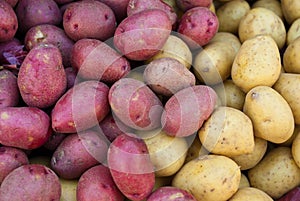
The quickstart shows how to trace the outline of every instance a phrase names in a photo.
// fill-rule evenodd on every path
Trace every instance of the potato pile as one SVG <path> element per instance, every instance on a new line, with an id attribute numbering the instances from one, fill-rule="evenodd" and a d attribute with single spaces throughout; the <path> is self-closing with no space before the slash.
<path id="1" fill-rule="evenodd" d="M 0 0 L 0 201 L 197 201 L 273 201 L 299 200 L 300 194 L 300 58 L 300 0 L 294 0 L 74 0 Z"/>

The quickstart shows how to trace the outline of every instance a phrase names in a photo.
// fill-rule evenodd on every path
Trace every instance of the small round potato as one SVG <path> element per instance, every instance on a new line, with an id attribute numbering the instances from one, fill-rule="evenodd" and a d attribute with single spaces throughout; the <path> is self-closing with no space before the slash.
<path id="1" fill-rule="evenodd" d="M 283 65 L 285 72 L 290 73 L 300 73 L 300 59 L 299 61 L 300 53 L 300 37 L 299 37 L 296 39 L 288 46 L 283 55 Z"/>
<path id="2" fill-rule="evenodd" d="M 300 18 L 299 18 L 295 20 L 291 25 L 288 30 L 287 35 L 286 44 L 289 45 L 297 38 L 300 36 Z"/>
<path id="3" fill-rule="evenodd" d="M 1 19 L 0 24 L 0 42 L 2 42 L 9 41 L 13 39 L 17 31 L 19 24 L 18 25 L 18 20 L 16 14 L 11 6 L 5 1 L 1 1 L 0 4 L 1 9 L 0 12 Z"/>
<path id="4" fill-rule="evenodd" d="M 264 201 L 273 201 L 273 200 L 268 194 L 261 190 L 257 188 L 250 187 L 246 187 L 238 190 L 228 201 L 243 201 L 247 200 Z"/>
<path id="5" fill-rule="evenodd" d="M 252 121 L 254 129 L 254 133 L 256 137 L 260 137 L 271 142 L 276 143 L 281 143 L 287 140 L 292 136 L 294 129 L 294 119 L 292 111 L 288 103 L 280 94 L 270 87 L 266 86 L 258 86 L 249 91 L 246 96 L 243 110 L 245 114 L 249 116 Z"/>
<path id="6" fill-rule="evenodd" d="M 259 0 L 255 1 L 252 5 L 252 8 L 261 7 L 268 9 L 272 11 L 277 15 L 283 20 L 284 20 L 283 12 L 282 11 L 281 6 L 281 2 L 278 0 Z"/>
<path id="7" fill-rule="evenodd" d="M 226 42 L 232 46 L 235 52 L 235 56 L 236 54 L 240 48 L 241 47 L 241 43 L 238 37 L 235 35 L 231 33 L 227 32 L 217 32 L 215 36 L 211 39 L 209 43 L 218 42 Z"/>
<path id="8" fill-rule="evenodd" d="M 248 176 L 251 186 L 259 189 L 265 192 L 273 198 L 277 199 L 295 187 L 300 185 L 300 168 L 296 164 L 292 156 L 291 149 L 288 147 L 278 147 L 271 150 L 258 165 L 248 171 Z"/>
<path id="9" fill-rule="evenodd" d="M 300 1 L 298 0 L 281 0 L 281 6 L 283 14 L 285 18 L 288 23 L 288 24 L 292 24 L 294 20 L 295 20 L 300 17 Z"/>
<path id="10" fill-rule="evenodd" d="M 299 168 L 300 168 L 300 132 L 298 132 L 293 142 L 292 147 L 292 154 L 295 161 Z"/>

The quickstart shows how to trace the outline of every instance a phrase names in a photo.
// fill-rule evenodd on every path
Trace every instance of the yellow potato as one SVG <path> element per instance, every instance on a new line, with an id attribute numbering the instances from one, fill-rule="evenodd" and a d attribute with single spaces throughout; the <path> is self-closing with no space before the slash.
<path id="1" fill-rule="evenodd" d="M 213 38 L 211 39 L 209 43 L 218 42 L 225 42 L 231 45 L 233 48 L 235 52 L 235 56 L 236 54 L 240 48 L 241 47 L 241 43 L 238 37 L 235 35 L 231 33 L 227 32 L 217 32 Z"/>
<path id="2" fill-rule="evenodd" d="M 283 20 L 284 20 L 284 17 L 282 12 L 281 5 L 280 1 L 276 0 L 257 0 L 259 1 L 255 1 L 252 5 L 252 8 L 262 7 L 268 9 L 272 11 L 277 15 Z"/>
<path id="3" fill-rule="evenodd" d="M 279 78 L 278 80 L 273 87 L 276 91 L 280 93 L 285 100 L 287 101 L 290 106 L 294 116 L 295 124 L 300 124 L 300 106 L 299 102 L 300 98 L 300 74 L 282 73 Z"/>
<path id="4" fill-rule="evenodd" d="M 76 199 L 76 190 L 78 182 L 78 180 L 69 180 L 61 179 L 60 177 L 60 181 L 62 190 L 61 197 L 60 201 L 75 201 Z"/>
<path id="5" fill-rule="evenodd" d="M 299 168 L 300 168 L 300 132 L 298 132 L 292 144 L 292 154 L 295 161 Z"/>
<path id="6" fill-rule="evenodd" d="M 250 185 L 248 178 L 244 175 L 246 174 L 241 174 L 240 184 L 239 185 L 239 190 L 240 188 L 249 187 Z"/>
<path id="7" fill-rule="evenodd" d="M 300 36 L 300 18 L 297 19 L 293 22 L 288 30 L 287 35 L 287 37 L 286 44 L 289 45 L 297 38 Z"/>
<path id="8" fill-rule="evenodd" d="M 176 59 L 180 62 L 185 65 L 186 68 L 190 69 L 190 68 L 192 64 L 192 54 L 189 48 L 185 42 L 183 40 L 176 36 L 172 35 L 171 34 L 162 48 L 158 53 L 148 60 L 147 59 L 147 63 L 149 63 L 155 59 L 170 57 Z"/>
<path id="9" fill-rule="evenodd" d="M 217 9 L 216 15 L 217 15 L 219 22 L 219 31 L 224 32 L 229 32 L 235 34 L 237 34 L 240 21 L 247 13 L 250 9 L 250 7 L 247 1 L 243 0 L 239 0 L 235 1 L 230 1 L 226 3 Z"/>
<path id="10" fill-rule="evenodd" d="M 281 71 L 281 60 L 278 48 L 274 40 L 269 36 L 265 35 L 261 35 L 248 40 L 243 43 L 241 47 L 234 60 L 231 71 L 231 75 L 233 82 L 245 92 L 247 92 L 254 87 L 262 85 L 268 86 L 272 86 L 276 82 L 280 75 Z"/>
<path id="11" fill-rule="evenodd" d="M 209 155 L 205 156 L 202 156 L 189 162 L 185 164 L 175 176 L 172 182 L 172 186 L 174 186 L 186 190 L 192 194 L 197 200 L 206 201 L 225 201 L 229 199 L 238 189 L 240 181 L 241 176 L 241 172 L 238 166 L 234 161 L 227 157 L 218 155 Z"/>
<path id="12" fill-rule="evenodd" d="M 254 139 L 253 128 L 252 123 L 249 117 L 239 110 L 233 108 L 227 107 L 218 107 L 200 129 L 198 133 L 200 141 L 205 148 L 212 153 L 217 154 L 228 156 L 234 156 L 248 153 L 252 153 L 254 149 Z"/>
<path id="13" fill-rule="evenodd" d="M 190 145 L 188 149 L 187 154 L 185 161 L 185 163 L 186 163 L 201 156 L 209 154 L 209 153 L 202 145 L 200 141 L 199 137 L 196 136 L 193 141 L 191 145 Z"/>
<path id="14" fill-rule="evenodd" d="M 254 129 L 254 135 L 261 138 L 274 143 L 281 143 L 286 141 L 292 136 L 294 129 L 294 120 L 292 111 L 289 105 L 283 97 L 276 91 L 270 87 L 266 86 L 258 86 L 249 91 L 246 96 L 243 110 L 245 114 L 249 116 L 252 121 Z"/>
<path id="15" fill-rule="evenodd" d="M 213 12 L 215 14 L 216 14 L 216 10 L 214 4 L 215 3 L 211 3 L 209 7 L 209 10 Z"/>
<path id="16" fill-rule="evenodd" d="M 246 40 L 262 34 L 270 35 L 275 41 L 279 48 L 281 48 L 285 45 L 286 37 L 286 30 L 283 22 L 279 16 L 278 16 L 272 11 L 268 9 L 260 7 L 258 7 L 250 10 L 241 20 L 239 26 L 238 34 L 241 41 L 242 42 L 246 41 Z"/>
<path id="17" fill-rule="evenodd" d="M 278 147 L 271 150 L 258 165 L 248 171 L 248 177 L 251 186 L 259 189 L 265 192 L 273 198 L 277 199 L 295 187 L 300 185 L 300 168 L 296 164 L 292 156 L 290 147 Z"/>
<path id="18" fill-rule="evenodd" d="M 300 73 L 300 59 L 299 61 L 300 53 L 300 37 L 299 37 L 296 39 L 289 45 L 288 46 L 283 55 L 283 66 L 286 72 L 289 73 Z"/>
<path id="19" fill-rule="evenodd" d="M 298 0 L 281 0 L 281 6 L 283 14 L 286 20 L 289 24 L 292 24 L 294 20 L 300 18 L 300 1 Z"/>
<path id="20" fill-rule="evenodd" d="M 217 84 L 222 82 L 230 76 L 231 68 L 235 55 L 233 47 L 229 46 L 226 42 L 213 42 L 205 46 L 202 51 L 197 54 L 193 63 L 193 70 L 196 77 L 203 83 L 208 85 L 212 85 Z"/>
<path id="21" fill-rule="evenodd" d="M 300 131 L 300 125 L 295 125 L 294 131 L 292 135 L 288 140 L 284 142 L 279 144 L 280 146 L 284 146 L 291 147 L 293 142 L 295 138 L 298 134 Z"/>
<path id="22" fill-rule="evenodd" d="M 249 201 L 247 200 L 256 201 L 273 201 L 273 200 L 268 194 L 261 190 L 257 188 L 250 187 L 246 187 L 238 190 L 228 201 Z"/>
<path id="23" fill-rule="evenodd" d="M 265 154 L 267 150 L 267 144 L 268 144 L 266 140 L 256 137 L 254 138 L 255 144 L 254 149 L 252 153 L 239 155 L 238 156 L 230 157 L 240 166 L 241 170 L 247 170 L 252 168 L 258 164 L 261 160 Z"/>
<path id="24" fill-rule="evenodd" d="M 236 109 L 241 110 L 243 109 L 244 102 L 246 94 L 238 87 L 234 84 L 232 80 L 225 80 L 223 83 L 213 86 L 213 88 L 217 94 L 219 99 L 220 99 L 220 105 L 225 106 L 231 107 Z"/>

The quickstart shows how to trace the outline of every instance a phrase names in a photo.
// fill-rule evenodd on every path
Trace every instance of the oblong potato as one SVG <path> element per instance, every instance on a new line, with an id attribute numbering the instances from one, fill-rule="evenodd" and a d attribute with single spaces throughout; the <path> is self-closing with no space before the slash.
<path id="1" fill-rule="evenodd" d="M 299 58 L 300 52 L 300 37 L 298 37 L 287 47 L 283 55 L 283 67 L 286 73 L 300 73 L 300 62 L 298 58 Z"/>
<path id="2" fill-rule="evenodd" d="M 254 8 L 258 7 L 262 7 L 268 9 L 272 11 L 277 15 L 284 21 L 285 21 L 282 10 L 281 6 L 281 2 L 278 0 L 258 0 L 254 2 L 251 7 Z"/>
<path id="3" fill-rule="evenodd" d="M 19 96 L 20 98 L 19 89 L 17 83 L 17 78 L 11 71 L 7 70 L 1 70 L 0 73 L 0 108 L 6 107 L 10 107 L 17 106 L 17 105 L 19 102 Z"/>
<path id="4" fill-rule="evenodd" d="M 240 189 L 227 201 L 243 201 L 247 200 L 264 201 L 273 201 L 273 200 L 268 194 L 261 190 L 257 188 L 249 187 L 245 187 Z"/>
<path id="5" fill-rule="evenodd" d="M 300 2 L 297 0 L 281 0 L 281 6 L 284 17 L 288 24 L 292 24 L 294 21 L 295 20 L 300 17 Z"/>
<path id="6" fill-rule="evenodd" d="M 300 18 L 297 19 L 293 22 L 289 28 L 287 33 L 287 37 L 286 44 L 289 45 L 297 38 L 300 36 Z"/>
<path id="7" fill-rule="evenodd" d="M 238 37 L 235 35 L 229 32 L 219 32 L 221 31 L 217 32 L 213 38 L 211 39 L 209 43 L 218 42 L 225 42 L 231 45 L 233 48 L 235 52 L 235 56 L 236 54 L 240 48 L 241 47 L 241 43 Z"/>

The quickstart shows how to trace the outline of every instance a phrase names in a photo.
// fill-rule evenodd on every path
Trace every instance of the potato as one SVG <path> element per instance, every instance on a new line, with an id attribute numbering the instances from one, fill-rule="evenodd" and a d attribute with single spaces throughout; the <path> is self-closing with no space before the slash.
<path id="1" fill-rule="evenodd" d="M 231 76 L 234 83 L 239 87 L 246 93 L 252 88 L 259 85 L 272 86 L 276 82 L 280 75 L 281 71 L 281 60 L 278 48 L 274 40 L 270 36 L 264 35 L 260 35 L 262 36 L 257 36 L 244 42 L 238 52 L 234 60 L 231 71 Z"/>
<path id="2" fill-rule="evenodd" d="M 240 167 L 241 170 L 247 170 L 252 168 L 258 164 L 261 161 L 265 154 L 267 150 L 267 146 L 268 144 L 266 140 L 256 137 L 254 139 L 254 145 L 255 143 L 254 149 L 252 153 L 244 154 L 243 154 L 236 156 L 231 157 Z"/>
<path id="3" fill-rule="evenodd" d="M 10 6 L 14 8 L 18 2 L 18 0 L 5 0 Z"/>
<path id="4" fill-rule="evenodd" d="M 238 190 L 228 201 L 242 201 L 247 200 L 264 201 L 273 201 L 273 200 L 268 194 L 261 190 L 257 188 L 250 187 L 246 187 Z"/>
<path id="5" fill-rule="evenodd" d="M 287 35 L 286 44 L 289 45 L 297 38 L 300 36 L 300 18 L 298 19 L 296 19 L 290 26 L 288 30 Z"/>
<path id="6" fill-rule="evenodd" d="M 256 136 L 274 143 L 281 143 L 287 140 L 292 136 L 294 129 L 294 120 L 292 111 L 290 107 L 284 98 L 277 92 L 273 89 L 267 86 L 259 86 L 252 89 L 247 93 L 243 110 L 245 114 L 249 116 L 253 124 L 254 131 L 254 135 Z"/>
<path id="7" fill-rule="evenodd" d="M 249 12 L 250 8 L 249 4 L 247 1 L 243 0 L 238 0 L 240 1 L 230 1 L 224 4 L 220 7 L 217 9 L 216 14 L 218 18 L 219 22 L 219 31 L 222 32 L 229 32 L 235 34 L 239 33 L 238 32 L 239 24 L 242 18 Z"/>
<path id="8" fill-rule="evenodd" d="M 283 54 L 283 67 L 286 73 L 300 73 L 300 63 L 298 59 L 297 58 L 299 57 L 300 45 L 300 37 L 296 39 L 295 39 L 286 49 Z"/>
<path id="9" fill-rule="evenodd" d="M 182 166 L 184 164 L 188 147 L 188 145 L 185 138 L 178 138 L 169 136 L 163 131 L 159 129 L 146 132 L 138 132 L 138 135 L 143 138 L 147 146 L 151 161 L 154 166 L 155 170 L 155 177 L 162 177 L 174 175 Z"/>
<path id="10" fill-rule="evenodd" d="M 171 32 L 172 24 L 168 16 L 164 11 L 157 9 L 152 9 L 148 10 L 145 10 L 127 17 L 117 26 L 114 36 L 113 41 L 115 47 L 124 55 L 129 59 L 134 60 L 146 60 L 153 56 L 160 51 L 164 44 L 167 40 Z"/>
<path id="11" fill-rule="evenodd" d="M 162 104 L 158 98 L 151 90 L 151 89 L 142 82 L 131 78 L 123 78 L 113 84 L 109 91 L 108 97 L 112 112 L 126 125 L 132 128 L 139 130 L 151 130 L 160 127 L 160 119 L 162 112 Z"/>
<path id="12" fill-rule="evenodd" d="M 77 76 L 77 70 L 76 70 L 72 67 L 66 67 L 65 70 L 67 81 L 67 88 L 66 88 L 67 90 L 73 87 L 78 80 L 76 80 Z"/>
<path id="13" fill-rule="evenodd" d="M 28 150 L 35 149 L 42 146 L 46 142 L 49 137 L 51 133 L 49 116 L 43 111 L 37 108 L 33 107 L 6 107 L 1 109 L 0 110 L 0 143 L 3 145 L 15 147 Z"/>
<path id="14" fill-rule="evenodd" d="M 52 132 L 51 136 L 48 139 L 43 146 L 45 148 L 48 150 L 52 151 L 56 150 L 56 149 L 63 140 L 67 135 L 62 133 L 60 133 Z"/>
<path id="15" fill-rule="evenodd" d="M 1 8 L 0 17 L 1 15 L 0 30 L 0 42 L 3 42 L 8 41 L 13 39 L 17 31 L 18 27 L 19 26 L 17 17 L 12 7 L 5 1 L 1 1 L 0 4 Z"/>
<path id="16" fill-rule="evenodd" d="M 250 187 L 250 184 L 247 177 L 246 178 L 245 174 L 241 174 L 240 184 L 239 185 L 239 189 L 246 187 Z"/>
<path id="17" fill-rule="evenodd" d="M 147 85 L 155 92 L 162 95 L 166 96 L 170 96 L 185 88 L 190 87 L 195 85 L 196 79 L 194 75 L 181 63 L 177 60 L 172 58 L 159 58 L 161 59 L 156 59 L 149 63 L 146 67 L 143 74 L 144 80 Z"/>
<path id="18" fill-rule="evenodd" d="M 17 106 L 19 102 L 19 98 L 20 96 L 18 87 L 17 82 L 17 78 L 11 71 L 7 70 L 0 70 L 0 108 L 6 107 L 10 107 Z"/>
<path id="19" fill-rule="evenodd" d="M 67 136 L 57 148 L 53 154 L 51 160 L 51 167 L 61 178 L 68 179 L 74 179 L 79 178 L 84 171 L 91 167 L 103 162 L 106 156 L 107 151 L 108 147 L 106 143 L 97 132 L 89 130 L 75 134 L 71 134 Z"/>
<path id="20" fill-rule="evenodd" d="M 225 106 L 234 108 L 242 111 L 244 103 L 246 94 L 237 86 L 234 84 L 232 80 L 227 79 L 224 82 L 217 85 L 212 86 L 213 90 L 214 89 L 217 94 L 222 106 Z"/>
<path id="21" fill-rule="evenodd" d="M 159 9 L 163 11 L 168 15 L 170 20 L 173 26 L 177 21 L 177 14 L 173 11 L 172 7 L 165 3 L 161 0 L 154 0 L 150 1 L 146 0 L 129 0 L 127 8 L 127 16 L 130 16 L 139 12 L 149 9 Z"/>
<path id="22" fill-rule="evenodd" d="M 277 200 L 278 201 L 290 201 L 295 199 L 297 200 L 299 198 L 300 194 L 300 187 L 297 187 L 293 189 L 284 195 L 284 196 Z"/>
<path id="23" fill-rule="evenodd" d="M 207 86 L 201 85 L 198 85 L 190 87 L 181 90 L 175 94 L 169 99 L 165 105 L 164 111 L 161 118 L 163 129 L 167 134 L 171 136 L 182 137 L 186 137 L 191 135 L 195 133 L 202 125 L 205 120 L 210 116 L 214 109 L 216 102 L 216 94 L 213 89 Z"/>
<path id="24" fill-rule="evenodd" d="M 67 201 L 76 200 L 76 191 L 78 183 L 78 180 L 68 180 L 60 178 L 61 189 L 62 189 L 60 201 Z"/>
<path id="25" fill-rule="evenodd" d="M 300 134 L 299 134 L 300 132 L 298 132 L 292 144 L 292 155 L 295 161 L 299 168 L 300 168 Z"/>
<path id="26" fill-rule="evenodd" d="M 148 58 L 147 63 L 149 63 L 154 60 L 156 59 L 165 58 L 171 58 L 176 59 L 183 64 L 184 64 L 187 69 L 190 69 L 192 62 L 192 55 L 191 51 L 185 42 L 180 38 L 178 36 L 170 35 L 164 45 L 159 52 L 149 59 Z"/>
<path id="27" fill-rule="evenodd" d="M 218 30 L 219 25 L 218 20 L 216 15 L 207 8 L 205 7 L 197 7 L 190 9 L 183 14 L 179 23 L 177 31 L 184 36 L 182 37 L 188 44 L 191 49 L 196 49 L 201 47 L 199 46 L 203 46 L 205 45 L 211 40 Z"/>
<path id="28" fill-rule="evenodd" d="M 252 4 L 252 8 L 260 7 L 268 9 L 272 11 L 277 15 L 284 21 L 285 21 L 281 7 L 281 2 L 278 0 L 257 0 L 259 1 L 256 1 Z"/>
<path id="29" fill-rule="evenodd" d="M 227 44 L 223 42 L 213 42 L 215 43 L 210 43 L 203 48 L 195 57 L 193 64 L 193 71 L 198 80 L 208 85 L 212 85 L 217 84 L 222 82 L 230 76 L 232 63 L 235 57 L 235 52 L 233 48 Z"/>
<path id="30" fill-rule="evenodd" d="M 196 0 L 174 0 L 176 1 L 176 5 L 183 11 L 185 12 L 186 11 L 192 8 L 197 7 L 205 7 L 209 8 L 212 3 L 213 3 L 212 0 L 200 0 L 202 1 Z"/>
<path id="31" fill-rule="evenodd" d="M 227 32 L 220 32 L 220 31 L 216 33 L 215 36 L 211 39 L 209 43 L 218 42 L 226 42 L 232 46 L 234 50 L 235 54 L 236 56 L 236 54 L 240 48 L 241 47 L 241 43 L 238 37 L 235 35 L 231 33 Z"/>
<path id="32" fill-rule="evenodd" d="M 66 89 L 67 83 L 66 75 L 64 69 L 62 62 L 62 57 L 59 49 L 52 45 L 42 45 L 32 48 L 25 58 L 20 68 L 17 81 L 21 96 L 25 103 L 29 106 L 42 108 L 46 108 L 51 106 L 55 104 L 58 99 L 62 96 Z"/>
<path id="33" fill-rule="evenodd" d="M 58 176 L 49 168 L 45 166 L 41 165 L 34 165 L 30 164 L 28 165 L 24 165 L 18 168 L 13 171 L 6 177 L 1 185 L 0 190 L 0 200 L 10 200 L 19 201 L 23 200 L 50 201 L 59 201 L 61 194 L 61 187 Z"/>
<path id="34" fill-rule="evenodd" d="M 63 15 L 63 27 L 66 33 L 69 37 L 75 41 L 85 38 L 91 38 L 98 39 L 104 41 L 112 37 L 116 28 L 116 21 L 114 13 L 109 6 L 101 2 L 97 1 L 93 1 L 87 0 L 89 1 L 83 1 L 75 2 L 69 5 L 66 9 Z"/>
<path id="35" fill-rule="evenodd" d="M 110 145 L 107 156 L 108 166 L 110 170 L 112 177 L 118 188 L 126 197 L 133 201 L 138 201 L 144 199 L 150 195 L 154 186 L 155 180 L 154 168 L 151 162 L 149 153 L 146 145 L 144 141 L 136 136 L 131 134 L 122 134 L 115 139 Z"/>
<path id="36" fill-rule="evenodd" d="M 193 160 L 185 164 L 175 176 L 172 182 L 172 186 L 180 188 L 187 191 L 193 195 L 197 200 L 201 200 L 214 201 L 212 200 L 224 201 L 228 200 L 238 189 L 240 181 L 241 176 L 241 172 L 238 166 L 235 162 L 228 158 L 224 156 L 216 155 L 206 155 Z"/>
<path id="37" fill-rule="evenodd" d="M 236 109 L 228 107 L 218 107 L 207 120 L 201 128 L 199 129 L 198 134 L 200 140 L 202 144 L 206 149 L 212 153 L 217 154 L 228 156 L 234 156 L 244 154 L 252 153 L 254 149 L 254 143 L 253 126 L 251 121 L 249 117 L 242 112 Z"/>
<path id="38" fill-rule="evenodd" d="M 288 140 L 284 142 L 279 144 L 280 146 L 284 146 L 291 147 L 293 142 L 295 138 L 298 134 L 300 131 L 300 125 L 295 125 L 295 127 L 292 135 Z"/>
<path id="39" fill-rule="evenodd" d="M 108 95 L 109 89 L 107 85 L 101 82 L 91 80 L 82 82 L 76 85 L 72 88 L 67 91 L 56 103 L 54 107 L 51 112 L 52 127 L 55 132 L 64 133 L 73 133 L 85 130 L 94 126 L 98 124 L 99 121 L 103 120 L 110 110 L 108 100 Z"/>
<path id="40" fill-rule="evenodd" d="M 102 165 L 98 165 L 91 168 L 84 172 L 81 176 L 78 182 L 77 190 L 76 195 L 77 193 L 77 201 L 105 200 L 122 201 L 124 200 L 124 196 L 122 194 L 119 190 L 114 182 L 109 169 L 106 167 Z"/>
<path id="41" fill-rule="evenodd" d="M 117 0 L 119 1 L 111 0 L 97 0 L 99 1 L 106 4 L 107 5 L 112 9 L 115 15 L 117 22 L 120 22 L 127 17 L 127 6 L 129 2 L 129 0 Z"/>
<path id="42" fill-rule="evenodd" d="M 43 25 L 38 25 L 33 27 L 28 30 L 26 34 L 24 39 L 24 43 L 27 49 L 30 50 L 34 47 L 40 44 L 51 44 L 59 48 L 60 51 L 62 56 L 63 64 L 66 68 L 72 64 L 70 62 L 71 50 L 74 44 L 74 42 L 65 34 L 64 30 L 56 26 L 49 24 L 41 24 Z"/>
<path id="43" fill-rule="evenodd" d="M 199 156 L 208 155 L 209 153 L 201 143 L 199 137 L 195 136 L 195 137 L 192 142 L 188 149 L 186 158 L 185 163 L 189 162 L 190 161 L 199 157 Z"/>
<path id="44" fill-rule="evenodd" d="M 74 45 L 71 52 L 71 60 L 72 66 L 78 71 L 78 75 L 84 79 L 88 79 L 99 80 L 108 83 L 113 83 L 123 77 L 127 75 L 131 68 L 129 62 L 116 51 L 107 44 L 95 39 L 89 39 L 85 38 L 77 41 Z"/>
<path id="45" fill-rule="evenodd" d="M 272 11 L 268 9 L 260 7 L 258 7 L 250 10 L 241 20 L 239 25 L 238 34 L 240 39 L 242 43 L 248 39 L 252 38 L 256 36 L 264 34 L 267 35 L 271 36 L 275 41 L 279 49 L 280 49 L 285 45 L 286 37 L 286 32 L 284 24 L 280 17 L 277 15 Z"/>
<path id="46" fill-rule="evenodd" d="M 197 201 L 190 193 L 185 190 L 182 190 L 182 189 L 170 186 L 166 186 L 159 188 L 150 195 L 147 199 L 147 201 L 174 201 L 178 200 L 191 201 Z"/>
<path id="47" fill-rule="evenodd" d="M 281 0 L 281 6 L 284 17 L 288 24 L 292 24 L 294 21 L 300 17 L 300 2 L 297 0 Z"/>
<path id="48" fill-rule="evenodd" d="M 300 100 L 300 95 L 298 92 L 300 89 L 300 75 L 298 74 L 286 73 L 282 73 L 279 78 L 278 80 L 273 87 L 276 91 L 280 93 L 282 96 L 288 103 L 293 113 L 294 119 L 296 124 L 300 124 L 300 106 L 298 103 L 299 98 Z"/>
<path id="49" fill-rule="evenodd" d="M 32 27 L 38 25 L 42 24 L 46 24 L 59 25 L 62 21 L 62 15 L 58 6 L 54 0 L 20 0 L 16 7 L 16 11 L 15 11 L 18 19 L 19 29 L 20 32 L 25 33 Z"/>
<path id="50" fill-rule="evenodd" d="M 300 184 L 300 168 L 296 164 L 292 156 L 291 149 L 287 147 L 277 147 L 270 151 L 258 165 L 248 171 L 248 176 L 251 186 L 259 189 L 265 192 L 273 198 L 276 199 L 280 198 L 281 196 Z"/>
<path id="51" fill-rule="evenodd" d="M 24 151 L 23 151 L 20 149 L 11 147 L 3 146 L 1 147 L 0 148 L 0 162 L 1 160 L 0 167 L 0 186 L 4 179 L 10 172 L 19 167 L 23 165 L 25 165 L 29 163 L 28 158 Z"/>

